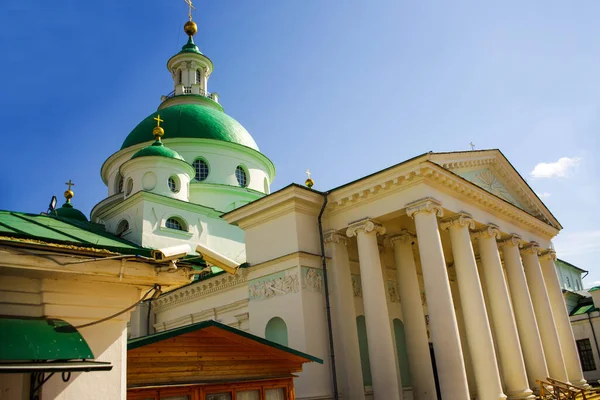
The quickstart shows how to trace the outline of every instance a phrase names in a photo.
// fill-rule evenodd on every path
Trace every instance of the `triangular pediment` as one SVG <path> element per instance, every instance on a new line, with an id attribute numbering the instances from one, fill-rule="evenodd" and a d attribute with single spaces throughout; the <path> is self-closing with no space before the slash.
<path id="1" fill-rule="evenodd" d="M 561 227 L 559 223 L 514 167 L 499 150 L 482 150 L 476 151 L 441 153 L 430 153 L 430 160 L 455 174 L 528 213 L 557 228 Z"/>

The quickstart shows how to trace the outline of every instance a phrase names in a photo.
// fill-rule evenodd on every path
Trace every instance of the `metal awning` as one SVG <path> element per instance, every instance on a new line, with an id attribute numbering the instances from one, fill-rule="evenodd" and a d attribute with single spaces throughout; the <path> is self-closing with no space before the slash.
<path id="1" fill-rule="evenodd" d="M 0 373 L 29 373 L 89 371 L 99 370 L 104 371 L 112 369 L 111 363 L 93 361 L 94 356 L 86 341 L 76 329 L 68 323 L 59 319 L 16 317 L 2 316 L 0 320 Z"/>

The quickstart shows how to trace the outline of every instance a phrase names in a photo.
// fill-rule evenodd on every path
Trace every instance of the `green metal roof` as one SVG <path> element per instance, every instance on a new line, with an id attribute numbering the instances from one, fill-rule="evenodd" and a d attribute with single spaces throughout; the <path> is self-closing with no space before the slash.
<path id="1" fill-rule="evenodd" d="M 237 121 L 223 112 L 208 105 L 196 104 L 180 104 L 158 110 L 147 117 L 135 127 L 123 142 L 122 149 L 138 144 L 148 142 L 149 136 L 156 124 L 154 118 L 159 114 L 164 121 L 162 125 L 168 138 L 199 138 L 216 140 L 239 144 L 259 151 L 257 144 L 245 128 Z"/>
<path id="2" fill-rule="evenodd" d="M 579 306 L 572 311 L 570 315 L 579 315 L 589 313 L 595 311 L 600 311 L 593 305 L 595 304 L 589 304 L 587 305 L 583 305 Z"/>
<path id="3" fill-rule="evenodd" d="M 318 358 L 276 343 L 243 331 L 237 329 L 212 320 L 202 322 L 185 326 L 142 337 L 129 340 L 127 346 L 127 350 L 131 350 L 185 334 L 210 327 L 216 327 L 231 332 L 240 336 L 288 353 L 304 358 L 308 360 L 323 364 L 323 360 Z"/>
<path id="4" fill-rule="evenodd" d="M 94 355 L 86 342 L 79 332 L 66 322 L 60 319 L 1 317 L 0 322 L 0 362 L 15 361 L 35 361 L 58 360 L 87 359 L 94 359 Z"/>
<path id="5" fill-rule="evenodd" d="M 181 51 L 179 52 L 182 53 L 187 53 L 191 52 L 199 54 L 202 54 L 198 47 L 197 46 L 194 42 L 191 36 L 189 36 L 187 43 L 183 46 Z"/>
<path id="6" fill-rule="evenodd" d="M 163 145 L 163 144 L 160 140 L 156 140 L 153 144 L 142 149 L 135 153 L 130 159 L 140 158 L 138 157 L 156 156 L 165 157 L 185 161 L 181 155 L 177 152 Z"/>
<path id="7" fill-rule="evenodd" d="M 122 254 L 150 256 L 151 250 L 142 248 L 131 242 L 125 240 L 106 232 L 103 225 L 57 216 L 31 214 L 0 210 L 0 237 L 4 240 L 22 241 L 27 240 L 40 245 L 48 243 L 61 245 L 74 246 L 85 248 L 106 250 Z"/>

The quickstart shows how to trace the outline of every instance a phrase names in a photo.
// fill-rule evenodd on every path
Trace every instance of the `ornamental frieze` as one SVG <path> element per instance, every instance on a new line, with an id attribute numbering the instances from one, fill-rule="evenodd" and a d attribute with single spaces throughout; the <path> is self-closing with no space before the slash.
<path id="1" fill-rule="evenodd" d="M 322 270 L 316 268 L 308 267 L 301 267 L 302 283 L 302 289 L 306 291 L 315 292 L 323 292 L 324 283 L 323 282 L 323 275 Z"/>
<path id="2" fill-rule="evenodd" d="M 300 281 L 299 283 L 297 268 L 279 272 L 249 281 L 248 286 L 250 300 L 266 300 L 274 297 L 286 295 L 292 293 L 298 293 L 300 289 Z"/>

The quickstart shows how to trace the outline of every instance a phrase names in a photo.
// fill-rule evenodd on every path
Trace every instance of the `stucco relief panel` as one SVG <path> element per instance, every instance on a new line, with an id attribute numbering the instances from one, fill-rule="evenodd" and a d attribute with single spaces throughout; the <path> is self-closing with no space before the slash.
<path id="1" fill-rule="evenodd" d="M 297 268 L 288 269 L 288 270 L 278 272 L 249 281 L 248 286 L 250 300 L 265 300 L 273 298 L 273 297 L 282 296 L 292 293 L 298 293 L 300 289 L 300 284 Z"/>
<path id="2" fill-rule="evenodd" d="M 362 286 L 361 282 L 360 275 L 352 274 L 351 277 L 352 281 L 352 285 L 354 296 L 355 297 L 362 297 Z"/>
<path id="3" fill-rule="evenodd" d="M 309 267 L 301 266 L 302 285 L 302 289 L 306 291 L 315 292 L 323 292 L 324 285 L 323 280 L 323 274 L 321 269 Z"/>
<path id="4" fill-rule="evenodd" d="M 387 282 L 387 292 L 388 301 L 391 302 L 396 303 L 400 303 L 399 287 L 398 286 L 397 282 L 389 280 Z"/>
<path id="5" fill-rule="evenodd" d="M 460 176 L 475 184 L 485 190 L 507 201 L 524 210 L 525 209 L 510 193 L 503 184 L 490 169 L 485 169 L 481 170 L 464 172 L 457 172 Z"/>

